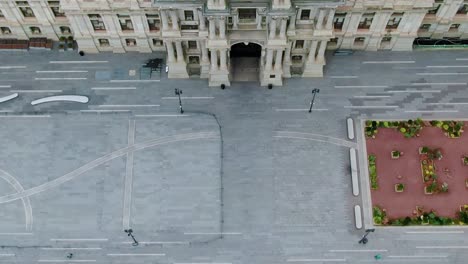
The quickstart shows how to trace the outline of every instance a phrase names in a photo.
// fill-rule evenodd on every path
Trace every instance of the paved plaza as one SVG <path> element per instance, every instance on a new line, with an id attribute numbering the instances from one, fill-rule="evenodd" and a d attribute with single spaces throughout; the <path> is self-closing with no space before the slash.
<path id="1" fill-rule="evenodd" d="M 468 112 L 466 51 L 377 52 L 335 57 L 328 53 L 324 79 L 285 79 L 285 85 L 270 90 L 253 82 L 235 82 L 224 90 L 207 86 L 207 80 L 169 80 L 164 72 L 150 76 L 139 73 L 146 59 L 159 57 L 163 54 L 98 54 L 81 57 L 73 53 L 32 51 L 28 52 L 0 52 L 0 97 L 18 93 L 19 97 L 0 104 L 0 142 L 3 150 L 0 154 L 0 263 L 185 263 L 202 264 L 351 263 L 373 263 L 375 254 L 382 254 L 381 263 L 466 263 L 468 240 L 465 227 L 377 227 L 366 245 L 358 244 L 366 228 L 371 228 L 368 183 L 362 161 L 363 140 L 359 132 L 363 119 L 464 118 Z M 349 153 L 350 147 L 359 151 L 360 196 L 352 195 Z M 59 102 L 31 105 L 31 101 L 53 95 L 81 95 L 89 97 L 89 103 Z M 355 229 L 354 205 L 361 205 L 364 218 L 364 229 Z M 349 116 L 355 120 L 356 139 L 348 140 L 346 120 Z M 319 88 L 312 113 L 308 113 L 312 88 Z M 183 116 L 179 112 L 178 98 L 174 94 L 174 88 L 182 89 Z M 132 247 L 132 239 L 122 230 L 131 228 L 140 245 Z"/>

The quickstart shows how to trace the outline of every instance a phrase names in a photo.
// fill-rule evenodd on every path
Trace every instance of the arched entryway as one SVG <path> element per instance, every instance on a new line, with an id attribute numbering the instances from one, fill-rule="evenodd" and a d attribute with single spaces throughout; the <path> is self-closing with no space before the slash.
<path id="1" fill-rule="evenodd" d="M 255 43 L 249 42 L 243 42 L 232 45 L 230 51 L 230 65 L 231 71 L 232 81 L 258 81 L 259 79 L 260 59 L 262 50 L 261 46 Z"/>

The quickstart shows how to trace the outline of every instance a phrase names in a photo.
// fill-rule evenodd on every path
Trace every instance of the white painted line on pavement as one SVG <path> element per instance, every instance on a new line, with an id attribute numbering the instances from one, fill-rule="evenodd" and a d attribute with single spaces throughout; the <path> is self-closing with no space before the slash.
<path id="1" fill-rule="evenodd" d="M 84 77 L 76 77 L 78 78 L 70 77 L 62 77 L 58 78 L 58 77 L 56 78 L 35 78 L 35 80 L 85 80 L 88 78 Z"/>
<path id="2" fill-rule="evenodd" d="M 33 235 L 33 233 L 0 233 L 0 235 Z"/>
<path id="3" fill-rule="evenodd" d="M 11 88 L 11 85 L 0 85 L 0 88 Z"/>
<path id="4" fill-rule="evenodd" d="M 468 68 L 468 65 L 454 65 L 446 66 L 440 65 L 437 65 L 433 66 L 426 66 L 426 68 Z"/>
<path id="5" fill-rule="evenodd" d="M 417 249 L 468 249 L 468 246 L 416 246 Z"/>
<path id="6" fill-rule="evenodd" d="M 226 262 L 175 262 L 172 264 L 233 264 L 229 262 L 230 263 Z"/>
<path id="7" fill-rule="evenodd" d="M 141 241 L 143 242 L 138 241 L 139 244 L 145 244 L 149 245 L 156 244 L 179 244 L 186 245 L 190 244 L 189 242 L 177 241 Z M 121 244 L 132 244 L 135 242 L 131 242 L 127 241 L 128 242 L 121 242 Z"/>
<path id="8" fill-rule="evenodd" d="M 106 255 L 109 256 L 165 256 L 165 254 L 163 253 L 110 253 Z"/>
<path id="9" fill-rule="evenodd" d="M 417 86 L 434 85 L 467 85 L 466 81 L 465 83 L 412 83 L 409 85 L 413 86 Z"/>
<path id="10" fill-rule="evenodd" d="M 65 260 L 61 260 L 57 259 L 53 260 L 52 259 L 50 260 L 38 260 L 38 262 L 50 262 L 55 263 L 62 262 L 73 263 L 71 262 L 78 263 L 83 263 L 92 262 L 96 262 L 96 260 L 69 260 L 71 259 Z"/>
<path id="11" fill-rule="evenodd" d="M 184 235 L 242 235 L 242 233 L 238 232 L 224 232 L 220 233 L 214 232 L 184 232 Z"/>
<path id="12" fill-rule="evenodd" d="M 353 96 L 353 98 L 388 98 L 392 96 L 389 95 L 373 95 L 375 96 L 371 95 L 363 95 L 361 96 Z"/>
<path id="13" fill-rule="evenodd" d="M 214 99 L 214 97 L 181 97 L 181 99 Z M 163 100 L 170 99 L 178 99 L 178 97 L 162 97 Z"/>
<path id="14" fill-rule="evenodd" d="M 300 112 L 309 111 L 309 109 L 275 109 L 275 111 L 280 112 Z M 327 111 L 330 109 L 323 109 L 317 108 L 313 108 L 312 111 Z"/>
<path id="15" fill-rule="evenodd" d="M 53 238 L 49 240 L 52 241 L 60 242 L 65 241 L 88 241 L 105 242 L 109 240 L 106 238 L 78 238 L 74 239 L 58 238 Z"/>
<path id="16" fill-rule="evenodd" d="M 108 61 L 49 61 L 49 63 L 54 64 L 74 64 L 81 63 L 85 64 L 96 63 L 108 63 Z"/>
<path id="17" fill-rule="evenodd" d="M 468 58 L 456 58 L 457 61 L 467 61 L 468 59 Z"/>
<path id="18" fill-rule="evenodd" d="M 4 257 L 15 256 L 15 254 L 6 253 L 2 253 L 1 255 L 0 253 L 0 257 Z"/>
<path id="19" fill-rule="evenodd" d="M 0 69 L 22 69 L 26 68 L 26 66 L 0 66 Z"/>
<path id="20" fill-rule="evenodd" d="M 89 71 L 85 70 L 60 70 L 56 71 L 36 71 L 36 73 L 86 73 Z"/>
<path id="21" fill-rule="evenodd" d="M 468 102 L 448 102 L 446 103 L 424 103 L 427 105 L 468 105 Z"/>
<path id="22" fill-rule="evenodd" d="M 73 247 L 57 248 L 50 248 L 44 247 L 46 248 L 41 248 L 41 250 L 102 250 L 102 248 L 85 248 Z"/>
<path id="23" fill-rule="evenodd" d="M 388 86 L 374 85 L 376 86 L 334 86 L 334 88 L 339 88 L 337 89 L 346 88 L 388 88 Z"/>
<path id="24" fill-rule="evenodd" d="M 449 256 L 445 255 L 410 255 L 406 256 L 402 255 L 401 256 L 395 255 L 389 255 L 388 258 L 446 258 Z"/>
<path id="25" fill-rule="evenodd" d="M 386 252 L 389 250 L 383 249 L 344 249 L 342 250 L 329 250 L 329 252 L 352 252 L 350 253 L 355 252 Z"/>
<path id="26" fill-rule="evenodd" d="M 389 106 L 344 106 L 344 108 L 355 109 L 381 109 L 379 108 L 386 109 L 392 109 L 399 108 L 399 106 L 391 105 Z"/>
<path id="27" fill-rule="evenodd" d="M 462 231 L 407 231 L 404 233 L 411 234 L 462 234 L 466 232 Z"/>
<path id="28" fill-rule="evenodd" d="M 287 259 L 287 262 L 344 262 L 347 260 L 345 259 Z"/>
<path id="29" fill-rule="evenodd" d="M 158 107 L 161 105 L 99 105 L 96 107 L 103 107 L 101 108 L 112 107 Z"/>
<path id="30" fill-rule="evenodd" d="M 460 112 L 457 110 L 406 110 L 403 112 L 410 113 L 453 113 Z"/>
<path id="31" fill-rule="evenodd" d="M 93 87 L 90 89 L 95 90 L 134 90 L 137 88 L 135 87 Z"/>
<path id="32" fill-rule="evenodd" d="M 191 115 L 183 114 L 141 114 L 139 115 L 135 115 L 135 117 L 187 117 Z"/>
<path id="33" fill-rule="evenodd" d="M 129 112 L 132 110 L 125 110 L 127 109 L 123 110 L 119 109 L 120 110 L 80 110 L 80 112 L 91 113 L 98 113 L 103 112 L 107 113 L 112 112 Z"/>
<path id="34" fill-rule="evenodd" d="M 12 118 L 16 117 L 27 118 L 49 118 L 52 116 L 48 115 L 0 115 L 0 118 Z"/>
<path id="35" fill-rule="evenodd" d="M 41 93 L 45 92 L 43 93 L 59 92 L 64 92 L 61 90 L 10 90 L 10 92 L 17 93 Z"/>
<path id="36" fill-rule="evenodd" d="M 330 78 L 335 79 L 343 79 L 354 78 L 358 78 L 358 76 L 330 76 Z"/>
<path id="37" fill-rule="evenodd" d="M 391 91 L 386 91 L 386 93 L 439 93 L 442 91 L 440 90 L 389 90 Z"/>
<path id="38" fill-rule="evenodd" d="M 124 180 L 124 193 L 123 216 L 123 229 L 130 229 L 131 205 L 132 196 L 133 180 L 133 167 L 134 155 L 133 151 L 127 153 L 126 158 L 126 172 Z M 128 146 L 132 146 L 135 141 L 135 120 L 129 120 L 128 133 Z"/>
<path id="39" fill-rule="evenodd" d="M 160 80 L 111 80 L 108 82 L 115 83 L 120 83 L 135 82 L 160 82 Z"/>
<path id="40" fill-rule="evenodd" d="M 362 64 L 410 64 L 415 63 L 415 61 L 363 61 Z"/>
<path id="41" fill-rule="evenodd" d="M 416 75 L 433 75 L 437 76 L 444 75 L 468 75 L 468 73 L 416 73 Z"/>

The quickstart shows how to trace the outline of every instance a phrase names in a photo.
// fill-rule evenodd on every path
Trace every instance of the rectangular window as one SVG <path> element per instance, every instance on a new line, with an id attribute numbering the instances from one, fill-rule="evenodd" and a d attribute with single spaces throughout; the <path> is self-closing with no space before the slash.
<path id="1" fill-rule="evenodd" d="M 89 16 L 88 14 L 91 23 L 95 31 L 105 31 L 106 29 L 101 16 L 98 14 L 90 14 Z"/>
<path id="2" fill-rule="evenodd" d="M 335 13 L 334 20 L 333 19 L 334 27 L 337 30 L 342 30 L 343 25 L 346 15 L 346 13 Z"/>
<path id="3" fill-rule="evenodd" d="M 296 40 L 295 47 L 297 49 L 303 49 L 304 47 L 304 40 Z"/>
<path id="4" fill-rule="evenodd" d="M 441 4 L 436 2 L 436 3 L 433 8 L 429 9 L 427 14 L 436 14 L 439 9 L 441 5 Z"/>
<path id="5" fill-rule="evenodd" d="M 65 17 L 65 15 L 64 13 L 60 11 L 59 1 L 48 1 L 48 4 L 51 10 L 55 17 Z"/>
<path id="6" fill-rule="evenodd" d="M 136 46 L 136 40 L 134 39 L 125 39 L 127 47 L 128 46 Z"/>
<path id="7" fill-rule="evenodd" d="M 189 56 L 189 64 L 200 64 L 199 56 Z"/>
<path id="8" fill-rule="evenodd" d="M 360 46 L 364 45 L 365 39 L 364 37 L 357 37 L 356 39 L 355 37 L 354 45 L 359 46 Z"/>
<path id="9" fill-rule="evenodd" d="M 29 3 L 26 1 L 16 1 L 16 4 L 20 11 L 23 15 L 26 18 L 35 17 L 33 10 L 29 7 Z"/>
<path id="10" fill-rule="evenodd" d="M 310 16 L 311 10 L 309 9 L 305 9 L 301 11 L 300 20 L 310 20 Z"/>
<path id="11" fill-rule="evenodd" d="M 388 22 L 386 26 L 386 29 L 396 29 L 398 26 L 401 20 L 404 13 L 393 13 Z"/>
<path id="12" fill-rule="evenodd" d="M 160 29 L 160 18 L 158 14 L 146 14 L 147 19 L 150 32 L 151 31 L 159 31 Z"/>
<path id="13" fill-rule="evenodd" d="M 181 25 L 181 30 L 198 30 L 198 25 Z"/>
<path id="14" fill-rule="evenodd" d="M 238 11 L 239 23 L 252 23 L 256 21 L 256 9 L 247 9 L 240 8 Z"/>
<path id="15" fill-rule="evenodd" d="M 460 26 L 460 24 L 451 24 L 449 30 L 450 31 L 458 31 L 458 30 Z"/>
<path id="16" fill-rule="evenodd" d="M 30 27 L 31 33 L 37 35 L 41 34 L 41 31 L 39 27 Z"/>
<path id="17" fill-rule="evenodd" d="M 159 46 L 157 47 L 162 46 L 163 46 L 163 42 L 162 40 L 153 38 L 152 41 L 152 42 L 154 46 Z"/>
<path id="18" fill-rule="evenodd" d="M 64 34 L 71 34 L 71 31 L 69 27 L 65 26 L 61 26 L 60 29 L 61 33 Z"/>
<path id="19" fill-rule="evenodd" d="M 11 32 L 10 28 L 6 27 L 1 27 L 0 29 L 2 34 L 6 35 L 11 34 Z"/>
<path id="20" fill-rule="evenodd" d="M 99 39 L 98 42 L 99 40 L 99 45 L 102 47 L 106 47 L 110 46 L 110 44 L 108 39 Z"/>
<path id="21" fill-rule="evenodd" d="M 133 26 L 132 21 L 129 15 L 121 15 L 117 14 L 118 19 L 120 24 L 121 29 L 124 31 L 133 31 Z"/>
<path id="22" fill-rule="evenodd" d="M 197 49 L 197 42 L 195 41 L 188 41 L 188 48 L 191 49 Z"/>
<path id="23" fill-rule="evenodd" d="M 337 44 L 338 42 L 338 38 L 332 38 L 331 40 L 330 38 L 330 43 L 333 44 Z"/>
<path id="24" fill-rule="evenodd" d="M 364 13 L 361 18 L 358 28 L 359 29 L 369 29 L 372 23 L 375 13 Z"/>
<path id="25" fill-rule="evenodd" d="M 193 21 L 194 19 L 194 12 L 190 10 L 185 10 L 184 12 L 185 20 L 188 21 Z"/>
<path id="26" fill-rule="evenodd" d="M 292 55 L 292 62 L 296 64 L 298 64 L 302 63 L 302 56 L 298 55 L 294 55 L 293 57 Z"/>
<path id="27" fill-rule="evenodd" d="M 382 40 L 382 42 L 391 42 L 392 37 L 383 37 Z"/>
<path id="28" fill-rule="evenodd" d="M 468 4 L 464 4 L 458 9 L 457 14 L 467 14 L 468 12 Z"/>

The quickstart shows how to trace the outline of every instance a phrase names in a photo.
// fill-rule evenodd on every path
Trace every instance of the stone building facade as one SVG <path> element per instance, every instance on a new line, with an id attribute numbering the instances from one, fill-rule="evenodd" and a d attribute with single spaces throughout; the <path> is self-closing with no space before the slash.
<path id="1" fill-rule="evenodd" d="M 237 71 L 244 68 L 262 84 L 281 85 L 283 79 L 293 76 L 312 77 L 322 77 L 325 63 L 325 49 L 392 50 L 412 50 L 414 40 L 419 37 L 440 39 L 445 38 L 468 39 L 468 0 L 257 0 L 253 1 L 235 0 L 65 0 L 56 1 L 36 0 L 15 1 L 11 0 L 0 0 L 0 38 L 28 39 L 35 37 L 43 37 L 55 40 L 62 36 L 73 36 L 80 50 L 87 52 L 143 52 L 166 51 L 169 78 L 185 78 L 196 76 L 208 79 L 209 85 L 216 86 L 222 84 L 229 85 L 232 80 L 236 80 Z"/>

